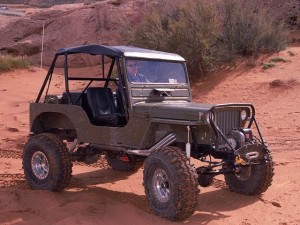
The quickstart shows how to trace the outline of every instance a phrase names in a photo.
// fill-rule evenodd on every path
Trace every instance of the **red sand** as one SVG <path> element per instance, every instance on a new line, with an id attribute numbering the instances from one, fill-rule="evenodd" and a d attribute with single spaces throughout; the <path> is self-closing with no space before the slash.
<path id="1" fill-rule="evenodd" d="M 262 65 L 246 65 L 242 64 L 233 69 L 227 69 L 204 80 L 193 84 L 194 100 L 200 102 L 218 103 L 233 102 L 252 102 L 256 107 L 258 120 L 261 126 L 263 134 L 271 148 L 275 164 L 275 174 L 272 186 L 261 196 L 245 196 L 231 192 L 227 189 L 222 176 L 218 176 L 213 185 L 207 188 L 202 188 L 199 197 L 199 206 L 194 214 L 185 221 L 176 224 L 274 224 L 300 224 L 300 197 L 299 193 L 300 179 L 300 58 L 300 47 L 292 47 L 261 61 L 266 63 L 269 58 L 281 57 L 289 61 L 284 63 L 276 63 L 276 67 L 266 70 L 262 70 Z M 24 179 L 21 161 L 22 149 L 27 138 L 29 128 L 28 103 L 34 101 L 45 75 L 46 71 L 41 75 L 40 71 L 17 70 L 17 71 L 0 74 L 0 101 L 2 106 L 0 110 L 0 130 L 1 134 L 0 143 L 0 224 L 119 224 L 156 224 L 175 224 L 153 214 L 149 208 L 142 185 L 142 168 L 135 174 L 114 171 L 106 166 L 99 169 L 99 165 L 86 166 L 81 164 L 74 164 L 73 169 L 73 175 L 70 186 L 64 191 L 59 193 L 31 190 Z M 295 53 L 295 56 L 290 56 L 289 51 Z"/>

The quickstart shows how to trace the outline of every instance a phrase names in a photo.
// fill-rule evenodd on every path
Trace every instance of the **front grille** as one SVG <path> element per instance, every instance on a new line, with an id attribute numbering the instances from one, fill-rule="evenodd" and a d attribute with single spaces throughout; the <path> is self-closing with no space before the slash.
<path id="1" fill-rule="evenodd" d="M 216 144 L 218 145 L 229 144 L 224 139 L 230 134 L 232 130 L 246 127 L 250 128 L 254 120 L 255 122 L 255 110 L 253 105 L 248 103 L 230 103 L 228 104 L 219 104 L 214 106 L 211 111 L 210 118 L 213 122 L 212 126 L 217 136 Z M 241 113 L 243 114 L 244 120 L 241 119 Z M 214 129 L 216 125 L 218 129 Z"/>
<path id="2" fill-rule="evenodd" d="M 234 128 L 239 128 L 241 124 L 240 117 L 240 110 L 236 109 L 220 109 L 215 112 L 215 123 L 219 128 L 225 136 Z"/>

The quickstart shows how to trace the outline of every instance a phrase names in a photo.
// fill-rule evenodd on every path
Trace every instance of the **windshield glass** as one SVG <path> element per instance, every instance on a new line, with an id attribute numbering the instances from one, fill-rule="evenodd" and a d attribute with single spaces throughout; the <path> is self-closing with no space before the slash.
<path id="1" fill-rule="evenodd" d="M 125 63 L 126 67 L 127 79 L 132 83 L 155 83 L 182 84 L 186 84 L 187 80 L 185 71 L 184 64 L 180 62 L 153 61 L 148 60 L 130 59 L 126 59 Z"/>

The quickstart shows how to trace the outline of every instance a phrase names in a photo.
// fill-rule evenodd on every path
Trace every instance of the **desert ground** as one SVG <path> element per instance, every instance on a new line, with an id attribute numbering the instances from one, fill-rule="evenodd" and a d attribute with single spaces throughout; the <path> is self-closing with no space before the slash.
<path id="1" fill-rule="evenodd" d="M 25 181 L 22 168 L 22 150 L 27 138 L 29 130 L 29 117 L 28 112 L 29 102 L 34 101 L 47 71 L 34 68 L 27 70 L 17 70 L 0 74 L 0 100 L 1 104 L 0 113 L 0 130 L 1 134 L 0 143 L 0 224 L 119 224 L 210 224 L 241 224 L 245 225 L 260 224 L 293 225 L 300 224 L 300 198 L 299 194 L 300 178 L 300 45 L 295 44 L 281 52 L 254 60 L 238 63 L 234 66 L 226 67 L 202 80 L 192 81 L 193 95 L 194 101 L 211 103 L 248 102 L 255 104 L 257 116 L 264 137 L 267 141 L 272 152 L 275 163 L 275 174 L 272 185 L 267 191 L 260 196 L 245 196 L 229 191 L 224 182 L 222 176 L 217 176 L 211 186 L 207 188 L 200 188 L 199 205 L 195 213 L 183 222 L 174 223 L 158 217 L 152 213 L 147 202 L 142 184 L 142 168 L 136 173 L 118 172 L 108 167 L 105 160 L 101 159 L 98 163 L 88 166 L 76 162 L 73 166 L 73 175 L 70 186 L 64 191 L 57 193 L 45 191 L 31 190 Z M 274 67 L 266 70 L 262 69 L 262 64 L 274 58 L 282 58 L 287 62 L 276 62 Z M 58 85 L 61 78 L 58 74 L 56 77 Z"/>
<path id="2" fill-rule="evenodd" d="M 275 164 L 275 174 L 272 185 L 266 192 L 259 196 L 245 196 L 232 192 L 227 188 L 222 176 L 217 176 L 211 186 L 206 188 L 200 188 L 199 205 L 194 214 L 183 222 L 172 222 L 158 217 L 152 213 L 145 196 L 142 182 L 143 168 L 136 173 L 119 172 L 111 169 L 102 157 L 97 163 L 89 166 L 79 163 L 73 163 L 73 175 L 70 185 L 66 190 L 57 193 L 45 191 L 31 190 L 24 178 L 22 167 L 22 152 L 29 133 L 29 103 L 34 101 L 47 71 L 34 67 L 29 69 L 12 71 L 0 74 L 0 186 L 0 224 L 76 224 L 131 225 L 140 224 L 148 225 L 171 224 L 204 224 L 213 225 L 218 224 L 251 225 L 259 224 L 290 225 L 300 224 L 300 115 L 300 46 L 299 41 L 283 51 L 274 54 L 239 62 L 233 66 L 229 66 L 202 79 L 192 81 L 193 99 L 197 102 L 214 103 L 247 102 L 253 103 L 256 108 L 258 121 L 263 135 L 270 147 Z M 275 62 L 275 67 L 266 70 L 262 69 L 263 64 L 274 58 L 282 58 L 286 62 Z M 0 15 L 0 28 L 18 18 Z M 56 74 L 57 89 L 61 88 L 60 83 L 62 77 Z M 299 40 L 299 32 L 292 35 Z"/>

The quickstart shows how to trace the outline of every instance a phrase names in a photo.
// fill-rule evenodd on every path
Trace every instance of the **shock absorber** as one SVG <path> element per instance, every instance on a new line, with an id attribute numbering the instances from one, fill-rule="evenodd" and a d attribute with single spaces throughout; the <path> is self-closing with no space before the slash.
<path id="1" fill-rule="evenodd" d="M 186 154 L 189 159 L 191 154 L 191 150 L 190 135 L 190 126 L 187 126 L 187 137 L 186 150 Z"/>

